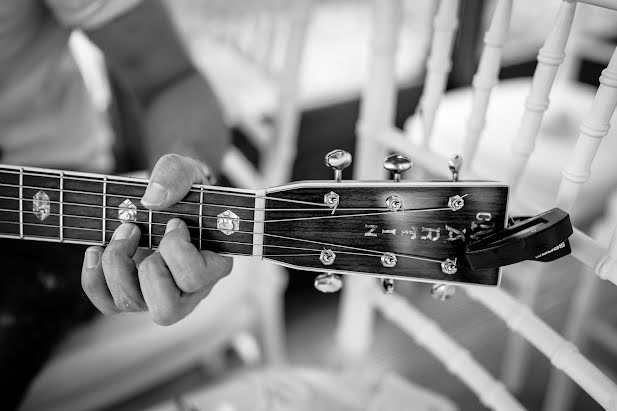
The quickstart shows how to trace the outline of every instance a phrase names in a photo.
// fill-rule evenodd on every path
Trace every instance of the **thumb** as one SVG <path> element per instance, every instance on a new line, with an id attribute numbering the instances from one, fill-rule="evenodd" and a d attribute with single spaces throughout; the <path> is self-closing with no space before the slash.
<path id="1" fill-rule="evenodd" d="M 150 180 L 141 202 L 145 207 L 155 210 L 159 210 L 167 208 L 181 200 L 189 191 L 193 184 L 210 184 L 213 178 L 209 169 L 206 165 L 194 159 L 176 154 L 166 154 L 159 159 L 155 165 L 151 175 Z"/>

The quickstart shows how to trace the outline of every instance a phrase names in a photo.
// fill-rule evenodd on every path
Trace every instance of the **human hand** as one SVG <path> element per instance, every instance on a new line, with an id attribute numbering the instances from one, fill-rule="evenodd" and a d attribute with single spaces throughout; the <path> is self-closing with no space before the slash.
<path id="1" fill-rule="evenodd" d="M 171 325 L 188 315 L 202 299 L 206 297 L 217 282 L 231 271 L 233 259 L 207 250 L 200 251 L 191 243 L 188 228 L 182 220 L 174 218 L 167 223 L 166 231 L 157 251 L 149 255 L 138 265 L 134 259 L 141 234 L 137 224 L 123 223 L 116 230 L 108 246 L 104 249 L 98 246 L 89 247 L 86 251 L 82 271 L 82 286 L 89 299 L 105 315 L 121 312 L 149 311 L 154 321 L 161 325 Z M 169 154 L 160 158 L 153 170 L 149 184 L 141 201 L 144 206 L 153 210 L 162 210 L 181 200 L 188 192 L 192 184 L 208 182 L 209 176 L 207 167 L 196 160 L 175 154 Z"/>

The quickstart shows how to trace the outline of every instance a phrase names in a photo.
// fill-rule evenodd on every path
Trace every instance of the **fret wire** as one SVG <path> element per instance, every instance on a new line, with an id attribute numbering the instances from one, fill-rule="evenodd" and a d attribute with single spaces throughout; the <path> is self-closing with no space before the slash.
<path id="1" fill-rule="evenodd" d="M 63 205 L 64 207 L 63 200 L 63 183 L 64 173 L 60 171 L 59 193 L 59 219 L 60 225 L 59 229 L 60 231 L 60 242 L 64 242 L 63 227 Z"/>
<path id="2" fill-rule="evenodd" d="M 19 179 L 19 208 L 20 234 L 20 238 L 24 239 L 23 220 L 23 212 L 24 214 L 23 205 L 23 168 L 20 168 Z"/>
<path id="3" fill-rule="evenodd" d="M 149 240 L 149 247 L 151 250 L 152 246 L 152 211 L 150 208 L 148 215 L 148 222 Z"/>
<path id="4" fill-rule="evenodd" d="M 104 177 L 103 184 L 103 208 L 102 212 L 103 216 L 102 227 L 102 244 L 104 245 L 106 241 L 106 225 L 107 215 L 106 211 L 107 207 L 107 177 Z"/>
<path id="5" fill-rule="evenodd" d="M 343 245 L 310 240 L 303 239 L 270 234 L 264 233 L 265 236 L 287 239 L 294 241 L 303 242 L 353 250 L 361 251 L 362 253 L 337 250 L 337 252 L 342 253 L 360 255 L 381 256 L 384 251 L 365 249 Z M 396 257 L 415 259 L 441 263 L 441 260 L 433 259 L 426 257 L 400 253 L 396 253 Z M 204 239 L 203 242 L 213 242 L 234 243 L 250 245 L 254 245 L 251 243 L 243 243 L 224 240 Z M 303 249 L 317 251 L 313 249 L 295 247 L 289 246 L 269 245 L 265 244 L 264 247 Z M 54 228 L 58 226 L 33 223 L 24 223 L 25 225 Z M 75 227 L 71 227 L 71 229 L 89 231 L 99 231 L 96 229 Z M 218 228 L 204 228 L 205 230 L 218 231 Z M 15 224 L 15 222 L 5 221 L 0 221 L 0 223 Z M 240 231 L 236 233 L 247 234 L 253 234 L 249 232 Z M 165 234 L 154 234 L 155 237 L 163 237 Z M 191 241 L 196 240 L 197 242 L 198 238 L 189 237 Z M 109 233 L 113 233 L 113 230 L 108 230 Z"/>
<path id="6" fill-rule="evenodd" d="M 202 237 L 203 217 L 203 203 L 204 191 L 202 186 L 200 189 L 200 195 L 199 204 L 200 202 L 199 209 L 199 248 L 201 251 L 202 247 Z"/>

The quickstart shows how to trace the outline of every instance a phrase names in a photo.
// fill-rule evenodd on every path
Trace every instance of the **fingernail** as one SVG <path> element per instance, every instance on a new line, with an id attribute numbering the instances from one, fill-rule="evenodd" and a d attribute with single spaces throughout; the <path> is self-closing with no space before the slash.
<path id="1" fill-rule="evenodd" d="M 148 186 L 141 201 L 143 205 L 150 206 L 154 206 L 161 205 L 166 199 L 168 194 L 167 189 L 160 184 L 155 182 L 151 182 Z"/>
<path id="2" fill-rule="evenodd" d="M 86 250 L 85 256 L 86 268 L 91 269 L 97 266 L 100 258 L 100 252 L 98 249 L 94 248 L 90 248 Z"/>
<path id="3" fill-rule="evenodd" d="M 173 218 L 167 222 L 165 233 L 166 234 L 175 229 L 180 225 L 181 220 L 176 218 Z"/>
<path id="4" fill-rule="evenodd" d="M 112 240 L 121 240 L 129 237 L 133 231 L 134 227 L 132 224 L 126 223 L 122 223 L 115 231 L 113 237 L 112 235 Z"/>

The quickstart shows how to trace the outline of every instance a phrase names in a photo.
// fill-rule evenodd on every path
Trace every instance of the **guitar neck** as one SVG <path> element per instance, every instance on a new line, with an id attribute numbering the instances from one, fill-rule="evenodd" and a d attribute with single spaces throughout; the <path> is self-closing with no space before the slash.
<path id="1" fill-rule="evenodd" d="M 158 246 L 164 234 L 167 221 L 175 217 L 183 219 L 189 228 L 192 243 L 200 249 L 207 249 L 227 254 L 253 255 L 255 239 L 255 213 L 257 197 L 253 191 L 200 185 L 194 185 L 186 197 L 165 211 L 153 211 L 145 208 L 140 201 L 148 182 L 142 179 L 24 167 L 0 166 L 0 237 L 32 240 L 74 243 L 88 245 L 107 245 L 116 229 L 122 222 L 132 222 L 139 226 L 141 233 L 140 246 L 154 249 Z"/>

